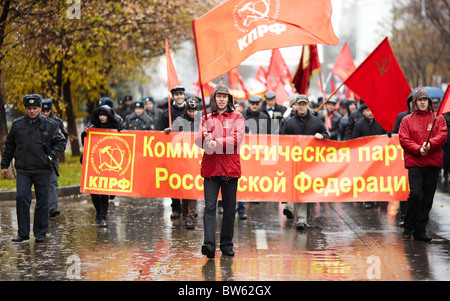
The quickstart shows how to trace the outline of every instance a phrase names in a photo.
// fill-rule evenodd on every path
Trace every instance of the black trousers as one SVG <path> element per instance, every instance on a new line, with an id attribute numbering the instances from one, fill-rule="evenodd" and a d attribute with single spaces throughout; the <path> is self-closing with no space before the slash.
<path id="1" fill-rule="evenodd" d="M 235 212 L 237 187 L 238 179 L 236 178 L 214 177 L 204 179 L 204 186 L 205 208 L 203 217 L 204 225 L 204 244 L 210 245 L 215 248 L 216 216 L 216 208 L 219 191 L 220 189 L 222 196 L 223 212 L 220 236 L 220 249 L 223 250 L 224 248 L 233 247 L 232 241 L 234 233 Z"/>
<path id="2" fill-rule="evenodd" d="M 50 174 L 46 175 L 33 175 L 18 173 L 16 181 L 16 208 L 18 224 L 18 236 L 29 236 L 30 230 L 30 210 L 32 199 L 32 185 L 34 184 L 36 199 L 36 203 L 34 212 L 33 233 L 35 237 L 39 237 L 45 235 L 48 229 L 48 215 L 50 178 Z"/>
<path id="3" fill-rule="evenodd" d="M 418 232 L 424 232 L 429 218 L 429 213 L 432 207 L 434 195 L 436 190 L 440 168 L 434 167 L 410 167 L 408 170 L 408 176 L 410 188 L 410 193 L 407 202 L 407 209 L 404 228 Z"/>
<path id="4" fill-rule="evenodd" d="M 107 211 L 108 213 L 109 200 L 109 196 L 107 195 L 103 195 L 91 194 L 92 202 L 96 210 L 96 218 L 99 219 L 106 219 Z"/>

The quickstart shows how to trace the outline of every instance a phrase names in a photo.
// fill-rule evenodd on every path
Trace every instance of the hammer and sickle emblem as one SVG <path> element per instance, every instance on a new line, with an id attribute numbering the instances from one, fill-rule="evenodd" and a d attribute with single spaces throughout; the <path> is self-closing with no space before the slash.
<path id="1" fill-rule="evenodd" d="M 381 76 L 386 72 L 389 70 L 390 64 L 389 64 L 387 59 L 386 58 L 382 58 L 382 66 L 377 62 L 374 63 L 376 64 Z M 386 65 L 387 63 L 387 67 Z"/>
<path id="2" fill-rule="evenodd" d="M 117 145 L 117 149 L 112 149 L 111 146 L 107 146 L 101 149 L 100 150 L 100 154 L 107 154 L 110 159 L 110 162 L 103 161 L 99 167 L 101 170 L 118 171 L 122 170 L 123 157 L 124 153 Z M 114 151 L 119 151 L 121 158 L 120 162 L 119 163 L 113 155 Z M 109 151 L 111 150 L 112 152 Z"/>
<path id="3" fill-rule="evenodd" d="M 243 25 L 245 26 L 249 26 L 253 21 L 256 21 L 260 19 L 267 19 L 270 8 L 270 0 L 258 0 L 260 1 L 255 1 L 246 3 L 238 12 L 241 17 L 245 17 Z M 243 13 L 248 12 L 246 11 L 250 12 L 250 14 L 243 16 Z"/>

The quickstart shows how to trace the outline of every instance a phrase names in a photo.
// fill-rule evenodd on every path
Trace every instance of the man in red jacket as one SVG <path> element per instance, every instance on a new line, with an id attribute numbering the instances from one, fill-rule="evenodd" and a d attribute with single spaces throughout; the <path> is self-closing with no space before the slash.
<path id="1" fill-rule="evenodd" d="M 410 189 L 410 193 L 407 202 L 407 212 L 404 227 L 403 238 L 410 239 L 412 233 L 415 240 L 427 241 L 431 241 L 431 238 L 427 236 L 425 230 L 429 217 L 429 213 L 432 207 L 433 200 L 437 185 L 438 176 L 443 163 L 442 147 L 446 140 L 448 131 L 444 117 L 433 112 L 433 106 L 432 101 L 429 97 L 427 91 L 422 88 L 418 88 L 414 93 L 413 98 L 413 113 L 407 116 L 402 120 L 399 131 L 399 135 L 400 143 L 404 151 L 404 156 L 405 166 L 408 170 L 408 176 Z"/>
<path id="2" fill-rule="evenodd" d="M 219 191 L 221 189 L 223 208 L 223 215 L 220 238 L 220 248 L 223 255 L 234 256 L 232 238 L 233 240 L 237 188 L 238 180 L 241 174 L 239 147 L 244 138 L 245 132 L 245 123 L 244 119 L 240 113 L 234 111 L 233 98 L 226 86 L 219 82 L 211 96 L 215 108 L 212 113 L 202 119 L 201 125 L 195 139 L 195 144 L 205 150 L 202 160 L 201 167 L 201 175 L 204 179 L 204 188 L 205 206 L 203 219 L 204 223 L 204 242 L 201 249 L 203 255 L 205 255 L 209 258 L 214 258 L 215 254 L 215 241 L 216 207 Z"/>

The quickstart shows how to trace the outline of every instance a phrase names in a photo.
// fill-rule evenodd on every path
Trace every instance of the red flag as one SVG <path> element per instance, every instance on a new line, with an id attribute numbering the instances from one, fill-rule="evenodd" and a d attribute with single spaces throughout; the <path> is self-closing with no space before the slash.
<path id="1" fill-rule="evenodd" d="M 393 129 L 397 115 L 404 110 L 404 105 L 406 100 L 411 92 L 411 89 L 394 54 L 386 37 L 352 74 L 345 80 L 344 84 L 355 92 L 367 105 L 372 112 L 375 119 L 385 130 L 390 131 Z"/>
<path id="2" fill-rule="evenodd" d="M 346 42 L 345 43 L 338 57 L 335 62 L 333 69 L 330 71 L 334 74 L 340 79 L 344 82 L 350 74 L 356 69 L 354 63 L 352 55 L 348 46 Z"/>
<path id="3" fill-rule="evenodd" d="M 438 113 L 437 113 L 438 115 L 443 114 L 450 112 L 450 101 L 449 103 L 450 95 L 450 84 L 448 84 L 446 91 L 441 101 L 440 107 Z"/>
<path id="4" fill-rule="evenodd" d="M 258 69 L 256 74 L 255 77 L 258 81 L 265 85 L 266 85 L 267 76 L 267 72 L 265 71 L 264 67 L 260 66 Z"/>
<path id="5" fill-rule="evenodd" d="M 279 49 L 273 49 L 272 54 L 271 60 L 268 68 L 266 86 L 268 91 L 275 91 L 277 88 L 279 83 L 285 84 L 287 82 L 291 82 L 292 78 L 291 74 L 283 58 Z"/>
<path id="6" fill-rule="evenodd" d="M 284 85 L 282 82 L 278 82 L 278 83 L 274 91 L 276 95 L 276 102 L 281 105 L 283 105 L 287 107 L 289 106 L 289 94 L 286 90 Z"/>
<path id="7" fill-rule="evenodd" d="M 170 52 L 168 40 L 166 38 L 165 43 L 166 58 L 167 66 L 167 79 L 168 91 L 170 91 L 173 87 L 180 86 L 180 85 L 175 68 L 173 64 Z"/>
<path id="8" fill-rule="evenodd" d="M 295 88 L 299 94 L 307 94 L 311 77 L 313 76 L 313 72 L 320 69 L 320 62 L 319 62 L 317 46 L 315 45 L 304 45 L 302 51 L 302 53 L 298 67 L 292 82 Z"/>
<path id="9" fill-rule="evenodd" d="M 167 70 L 167 81 L 168 89 L 169 93 L 168 94 L 169 126 L 171 129 L 172 125 L 171 107 L 170 96 L 170 90 L 175 87 L 180 85 L 175 68 L 172 61 L 168 40 L 166 38 L 165 43 L 166 56 Z"/>
<path id="10" fill-rule="evenodd" d="M 331 22 L 332 7 L 330 0 L 275 0 L 271 1 L 263 0 L 229 0 L 222 3 L 198 19 L 193 21 L 194 32 L 199 70 L 199 77 L 203 84 L 227 72 L 238 65 L 253 53 L 262 50 L 309 44 L 319 44 L 336 45 L 339 41 L 334 33 Z"/>
<path id="11" fill-rule="evenodd" d="M 238 67 L 234 68 L 228 72 L 229 88 L 230 88 L 232 95 L 233 93 L 237 94 L 232 96 L 235 98 L 240 98 L 238 97 L 241 93 L 239 92 L 243 91 L 245 93 L 245 97 L 247 100 L 250 96 L 250 94 L 248 91 L 245 87 L 243 80 L 237 68 Z"/>

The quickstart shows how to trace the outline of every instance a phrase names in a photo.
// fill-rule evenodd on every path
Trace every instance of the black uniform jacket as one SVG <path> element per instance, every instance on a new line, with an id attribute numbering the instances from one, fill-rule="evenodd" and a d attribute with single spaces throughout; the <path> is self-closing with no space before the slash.
<path id="1" fill-rule="evenodd" d="M 52 173 L 52 167 L 50 164 L 49 156 L 55 161 L 65 149 L 66 145 L 66 140 L 59 127 L 56 121 L 41 115 L 38 116 L 34 124 L 32 126 L 27 115 L 25 115 L 16 119 L 13 123 L 5 143 L 5 148 L 2 155 L 1 165 L 2 169 L 7 168 L 14 157 L 15 159 L 15 167 L 18 173 L 23 173 L 35 175 L 48 174 Z"/>

